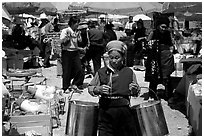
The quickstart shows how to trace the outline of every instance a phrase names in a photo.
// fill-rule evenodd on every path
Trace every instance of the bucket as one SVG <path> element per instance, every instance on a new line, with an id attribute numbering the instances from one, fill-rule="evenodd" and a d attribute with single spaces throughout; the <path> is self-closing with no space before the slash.
<path id="1" fill-rule="evenodd" d="M 68 108 L 67 118 L 65 134 L 71 136 L 97 136 L 98 117 L 98 105 L 97 103 L 81 101 L 73 100 L 71 101 L 69 101 Z"/>
<path id="2" fill-rule="evenodd" d="M 169 133 L 165 118 L 162 106 L 160 100 L 158 100 L 158 96 L 156 94 L 157 100 L 152 101 L 144 102 L 140 104 L 132 106 L 131 108 L 133 112 L 133 114 L 136 120 L 136 124 L 138 124 L 139 128 L 138 126 L 139 135 L 144 136 L 163 136 L 168 134 Z"/>

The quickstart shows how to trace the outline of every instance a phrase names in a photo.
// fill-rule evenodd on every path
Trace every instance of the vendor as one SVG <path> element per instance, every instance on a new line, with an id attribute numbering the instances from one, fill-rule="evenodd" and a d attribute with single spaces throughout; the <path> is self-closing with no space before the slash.
<path id="1" fill-rule="evenodd" d="M 45 64 L 42 66 L 46 67 L 50 67 L 50 57 L 52 48 L 51 47 L 51 39 L 48 39 L 46 38 L 48 33 L 54 32 L 53 31 L 54 28 L 52 24 L 48 19 L 48 18 L 45 13 L 42 13 L 40 16 L 40 18 L 41 22 L 39 26 L 40 32 L 41 49 L 40 57 L 41 56 L 44 60 L 43 64 Z"/>
<path id="2" fill-rule="evenodd" d="M 169 19 L 166 17 L 161 16 L 158 20 L 157 22 L 157 26 L 156 30 L 153 30 L 149 35 L 147 41 L 152 42 L 150 49 L 150 51 L 148 54 L 146 64 L 145 81 L 146 81 L 150 82 L 149 87 L 151 89 L 155 92 L 156 92 L 157 86 L 159 84 L 163 84 L 165 87 L 165 99 L 169 99 L 171 96 L 173 91 L 170 84 L 170 76 L 171 74 L 174 70 L 174 64 L 173 49 L 173 45 L 171 35 L 169 29 L 168 31 Z M 150 90 L 149 95 L 152 98 L 156 98 L 154 94 Z"/>
<path id="3" fill-rule="evenodd" d="M 132 115 L 130 107 L 130 95 L 137 95 L 140 89 L 136 79 L 136 77 L 132 70 L 124 65 L 125 55 L 127 47 L 124 43 L 120 41 L 115 40 L 111 41 L 107 45 L 107 51 L 109 58 L 109 64 L 103 68 L 99 69 L 92 81 L 91 80 L 90 85 L 88 88 L 89 93 L 93 96 L 100 96 L 99 103 L 99 125 L 98 123 L 99 131 L 99 136 L 130 136 L 137 135 L 136 126 L 133 115 Z"/>

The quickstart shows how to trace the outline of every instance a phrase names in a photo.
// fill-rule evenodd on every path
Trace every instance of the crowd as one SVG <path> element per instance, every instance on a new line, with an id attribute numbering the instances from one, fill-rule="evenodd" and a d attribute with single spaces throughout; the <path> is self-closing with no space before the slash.
<path id="1" fill-rule="evenodd" d="M 8 46 L 18 49 L 28 49 L 32 50 L 36 47 L 40 51 L 39 55 L 43 60 L 42 67 L 50 67 L 50 58 L 53 54 L 53 45 L 51 44 L 52 38 L 49 38 L 49 33 L 58 32 L 60 35 L 59 41 L 61 45 L 60 61 L 62 62 L 62 70 L 63 85 L 62 87 L 64 91 L 69 91 L 69 88 L 73 86 L 80 89 L 83 89 L 83 82 L 85 74 L 91 74 L 95 75 L 101 67 L 101 59 L 105 60 L 106 46 L 108 42 L 115 40 L 124 42 L 127 45 L 125 65 L 130 67 L 136 65 L 146 66 L 146 81 L 150 81 L 150 88 L 156 92 L 157 83 L 162 82 L 167 88 L 168 86 L 170 74 L 174 71 L 174 65 L 173 54 L 180 53 L 190 52 L 193 54 L 198 55 L 201 49 L 201 29 L 195 29 L 191 32 L 188 30 L 182 31 L 179 28 L 178 22 L 171 17 L 162 16 L 154 21 L 154 28 L 145 28 L 143 20 L 133 21 L 133 17 L 131 15 L 125 25 L 114 26 L 111 20 L 106 22 L 102 20 L 100 21 L 102 22 L 81 20 L 76 16 L 72 16 L 69 20 L 68 27 L 60 28 L 59 25 L 59 19 L 57 16 L 51 19 L 47 17 L 45 13 L 43 13 L 38 20 L 29 17 L 24 24 L 15 18 L 13 22 L 14 23 L 10 33 L 12 35 L 3 35 L 3 46 L 8 47 L 7 43 L 12 43 Z M 93 69 L 91 68 L 90 63 L 91 59 L 93 63 Z M 180 43 L 188 43 L 188 45 L 183 45 Z M 167 90 L 170 92 L 173 90 Z M 74 79 L 71 84 L 73 77 Z"/>
<path id="2" fill-rule="evenodd" d="M 53 48 L 51 44 L 52 40 L 47 37 L 48 33 L 56 32 L 60 33 L 59 41 L 61 45 L 61 52 L 60 56 L 62 65 L 62 88 L 65 93 L 69 93 L 73 89 L 80 91 L 84 89 L 83 83 L 86 74 L 91 74 L 94 76 L 88 88 L 89 93 L 93 96 L 100 96 L 99 103 L 99 135 L 137 135 L 135 129 L 132 119 L 131 112 L 129 107 L 130 101 L 129 96 L 137 96 L 140 90 L 136 77 L 132 70 L 129 67 L 136 65 L 141 65 L 146 67 L 145 77 L 145 81 L 150 82 L 149 89 L 155 92 L 157 91 L 157 85 L 162 83 L 165 87 L 165 98 L 168 100 L 172 95 L 173 90 L 170 85 L 170 75 L 175 70 L 173 53 L 178 53 L 182 50 L 182 52 L 192 52 L 192 54 L 198 54 L 201 49 L 201 30 L 195 30 L 190 34 L 185 31 L 179 31 L 178 26 L 172 25 L 171 24 L 172 19 L 162 16 L 155 21 L 155 28 L 150 31 L 145 28 L 142 18 L 134 23 L 131 15 L 125 26 L 120 26 L 116 27 L 110 22 L 105 23 L 103 26 L 96 22 L 83 20 L 76 16 L 69 17 L 68 27 L 60 29 L 58 25 L 58 18 L 54 18 L 51 22 L 44 13 L 42 14 L 38 23 L 29 18 L 25 29 L 18 21 L 12 30 L 11 37 L 4 38 L 4 41 L 8 41 L 8 39 L 12 39 L 13 47 L 17 49 L 23 49 L 28 48 L 32 50 L 36 47 L 40 50 L 40 56 L 44 59 L 42 67 L 50 67 L 50 58 Z M 191 48 L 182 47 L 180 44 L 184 41 L 185 37 L 191 38 Z M 150 91 L 147 99 L 152 98 L 156 98 L 154 94 Z M 128 57 L 128 51 L 132 51 L 133 55 L 130 60 Z M 93 68 L 91 68 L 90 63 L 91 59 L 93 64 Z M 101 61 L 104 61 L 104 67 L 102 67 Z"/>

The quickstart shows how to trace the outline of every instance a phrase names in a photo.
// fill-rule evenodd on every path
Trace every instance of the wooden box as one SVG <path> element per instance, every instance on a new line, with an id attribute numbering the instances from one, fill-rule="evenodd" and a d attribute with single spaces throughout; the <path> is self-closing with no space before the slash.
<path id="1" fill-rule="evenodd" d="M 27 132 L 30 131 L 34 131 L 42 136 L 52 136 L 52 119 L 50 110 L 50 106 L 49 104 L 49 108 L 47 112 L 46 113 L 35 115 L 35 114 L 17 115 L 13 115 L 12 112 L 10 118 L 10 122 L 17 130 L 18 135 L 24 135 L 26 131 Z"/>

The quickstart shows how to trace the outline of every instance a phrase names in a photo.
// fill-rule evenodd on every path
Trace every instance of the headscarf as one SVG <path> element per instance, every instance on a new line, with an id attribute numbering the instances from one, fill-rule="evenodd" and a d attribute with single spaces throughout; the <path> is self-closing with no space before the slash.
<path id="1" fill-rule="evenodd" d="M 124 54 L 126 53 L 127 49 L 127 48 L 126 44 L 122 42 L 117 40 L 112 40 L 114 41 L 110 41 L 106 46 L 106 49 L 108 53 L 113 50 L 119 51 L 120 52 Z"/>

